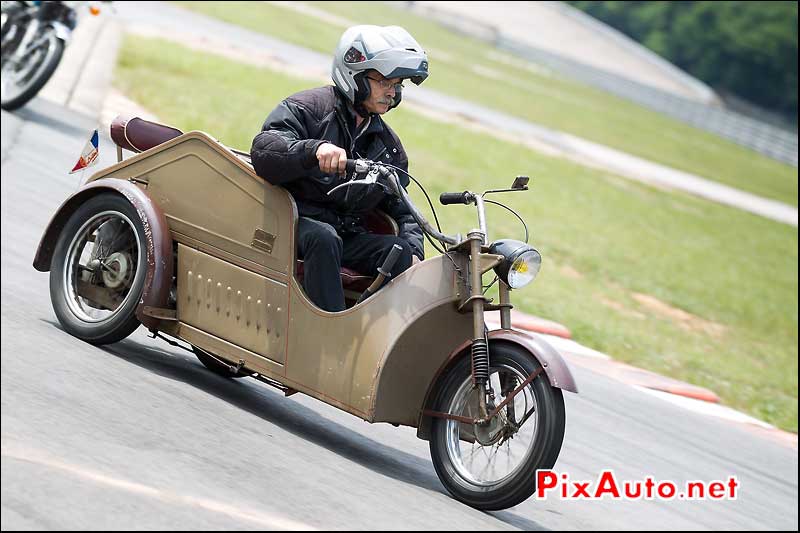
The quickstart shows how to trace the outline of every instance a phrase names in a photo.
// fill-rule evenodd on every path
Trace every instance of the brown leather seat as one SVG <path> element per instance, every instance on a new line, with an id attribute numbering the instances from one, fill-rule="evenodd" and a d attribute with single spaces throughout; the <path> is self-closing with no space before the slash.
<path id="1" fill-rule="evenodd" d="M 121 148 L 138 153 L 152 148 L 183 134 L 183 132 L 175 128 L 136 117 L 120 115 L 113 120 L 110 128 L 111 138 Z"/>

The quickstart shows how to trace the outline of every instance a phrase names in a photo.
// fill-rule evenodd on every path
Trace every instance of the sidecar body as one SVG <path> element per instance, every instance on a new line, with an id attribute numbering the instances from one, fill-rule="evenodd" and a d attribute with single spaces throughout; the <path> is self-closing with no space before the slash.
<path id="1" fill-rule="evenodd" d="M 233 364 L 282 384 L 287 392 L 300 391 L 367 420 L 421 427 L 420 436 L 425 437 L 423 413 L 439 375 L 456 359 L 468 354 L 473 329 L 472 314 L 458 311 L 465 292 L 456 279 L 457 262 L 446 256 L 433 257 L 412 267 L 368 299 L 339 313 L 321 311 L 306 297 L 299 279 L 295 242 L 296 206 L 288 191 L 270 184 L 254 173 L 248 154 L 228 148 L 204 132 L 184 132 L 138 119 L 116 121 L 111 133 L 119 148 L 120 162 L 95 173 L 56 213 L 42 239 L 33 265 L 40 271 L 49 270 L 60 231 L 80 205 L 98 194 L 112 192 L 126 198 L 135 208 L 145 228 L 147 273 L 135 316 L 150 330 L 173 336 Z M 574 391 L 574 381 L 562 359 L 549 345 L 530 336 L 507 330 L 492 332 L 489 342 L 511 342 L 524 345 L 543 365 L 552 385 Z M 342 272 L 346 293 L 355 296 L 370 282 L 369 273 Z M 122 148 L 136 153 L 122 161 Z"/>

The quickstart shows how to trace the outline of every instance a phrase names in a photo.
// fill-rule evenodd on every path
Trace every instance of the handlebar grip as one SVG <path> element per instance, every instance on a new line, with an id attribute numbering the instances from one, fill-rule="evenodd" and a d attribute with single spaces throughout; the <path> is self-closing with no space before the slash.
<path id="1" fill-rule="evenodd" d="M 347 159 L 346 162 L 346 171 L 348 174 L 353 172 L 355 170 L 356 166 L 356 160 L 354 159 Z"/>
<path id="2" fill-rule="evenodd" d="M 378 270 L 379 273 L 387 277 L 391 275 L 391 270 L 396 262 L 399 256 L 403 249 L 400 245 L 394 244 L 382 266 Z"/>
<path id="3" fill-rule="evenodd" d="M 442 193 L 439 198 L 442 205 L 459 204 L 470 204 L 470 196 L 468 191 L 458 193 Z"/>

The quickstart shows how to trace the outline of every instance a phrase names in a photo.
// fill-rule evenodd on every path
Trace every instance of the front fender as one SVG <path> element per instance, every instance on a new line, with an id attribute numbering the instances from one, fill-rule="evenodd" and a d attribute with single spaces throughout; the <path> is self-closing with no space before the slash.
<path id="1" fill-rule="evenodd" d="M 552 386 L 574 393 L 578 392 L 577 386 L 568 365 L 559 352 L 539 335 L 528 332 L 524 333 L 519 331 L 498 329 L 488 333 L 490 346 L 494 342 L 507 342 L 516 344 L 527 350 L 542 366 Z"/>
<path id="2" fill-rule="evenodd" d="M 147 272 L 142 297 L 136 309 L 137 318 L 149 329 L 156 329 L 161 320 L 143 314 L 145 306 L 163 308 L 167 306 L 173 275 L 173 263 L 172 240 L 167 221 L 162 211 L 144 190 L 128 181 L 118 179 L 106 178 L 90 182 L 82 187 L 61 205 L 52 218 L 40 241 L 33 263 L 35 269 L 44 273 L 50 270 L 54 250 L 64 226 L 72 214 L 88 199 L 104 192 L 113 191 L 124 196 L 136 209 L 145 230 L 147 262 Z"/>
<path id="3" fill-rule="evenodd" d="M 498 329 L 488 333 L 490 355 L 491 347 L 500 343 L 516 344 L 532 355 L 542 366 L 551 386 L 575 393 L 579 392 L 574 378 L 565 360 L 555 348 L 538 335 L 519 331 Z M 454 364 L 457 359 L 462 356 L 469 357 L 471 341 L 467 341 L 454 350 L 436 375 L 429 388 L 424 405 L 424 409 L 434 409 L 433 403 L 437 386 L 443 373 Z M 420 413 L 417 435 L 420 439 L 428 440 L 430 434 L 431 418 L 424 416 Z"/>

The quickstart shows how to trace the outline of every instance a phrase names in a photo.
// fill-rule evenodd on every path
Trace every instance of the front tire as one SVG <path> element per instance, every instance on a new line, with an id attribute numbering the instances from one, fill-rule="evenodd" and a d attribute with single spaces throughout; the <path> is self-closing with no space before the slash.
<path id="1" fill-rule="evenodd" d="M 545 374 L 541 373 L 514 398 L 488 425 L 482 426 L 437 418 L 432 421 L 430 444 L 431 457 L 438 476 L 453 497 L 469 506 L 488 511 L 505 509 L 521 503 L 536 491 L 536 470 L 553 468 L 562 445 L 566 418 L 561 390 L 551 386 Z M 494 405 L 498 404 L 541 366 L 528 352 L 514 345 L 494 344 L 490 346 L 490 385 L 495 396 Z M 478 419 L 478 392 L 472 385 L 471 360 L 468 354 L 450 370 L 441 384 L 435 405 L 437 411 Z"/>
<path id="2" fill-rule="evenodd" d="M 143 292 L 147 268 L 145 230 L 135 208 L 123 197 L 115 193 L 102 193 L 88 200 L 72 214 L 61 232 L 54 251 L 50 275 L 50 294 L 54 310 L 59 322 L 66 331 L 77 338 L 96 345 L 108 344 L 124 339 L 140 325 L 135 313 Z"/>
<path id="3" fill-rule="evenodd" d="M 33 52 L 34 58 L 20 65 L 12 65 L 8 62 L 2 66 L 2 85 L 0 89 L 0 106 L 3 110 L 12 111 L 22 107 L 40 91 L 53 75 L 60 62 L 63 55 L 65 46 L 64 42 L 55 35 L 54 31 L 48 29 L 46 44 Z"/>

